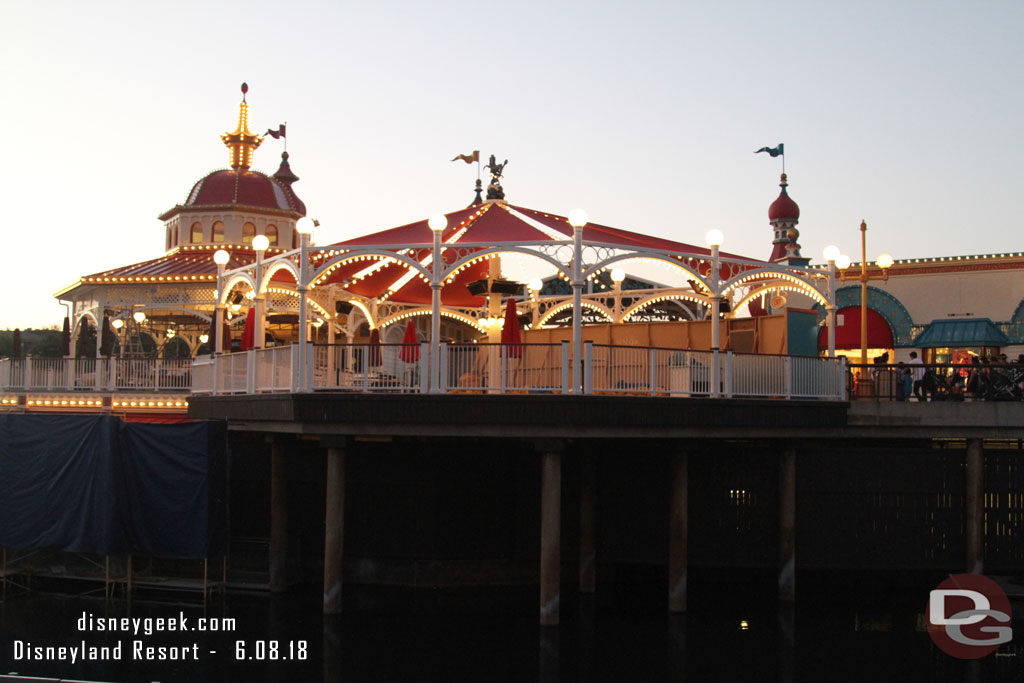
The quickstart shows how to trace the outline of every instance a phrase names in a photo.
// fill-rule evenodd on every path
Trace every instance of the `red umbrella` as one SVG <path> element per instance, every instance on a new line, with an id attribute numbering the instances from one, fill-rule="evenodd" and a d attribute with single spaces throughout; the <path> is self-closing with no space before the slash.
<path id="1" fill-rule="evenodd" d="M 501 342 L 503 350 L 506 356 L 510 357 L 521 358 L 523 351 L 521 338 L 521 334 L 515 300 L 510 297 L 507 303 L 504 322 L 501 335 Z"/>
<path id="2" fill-rule="evenodd" d="M 250 308 L 245 322 L 240 345 L 240 350 L 245 351 L 254 348 L 255 322 L 256 313 L 254 308 Z"/>
<path id="3" fill-rule="evenodd" d="M 400 355 L 400 359 L 405 362 L 410 363 L 417 362 L 420 358 L 420 351 L 418 338 L 413 320 L 409 318 L 403 340 L 403 347 Z"/>
<path id="4" fill-rule="evenodd" d="M 375 328 L 372 331 L 370 336 L 368 354 L 368 367 L 379 367 L 383 365 L 379 330 Z"/>
<path id="5" fill-rule="evenodd" d="M 232 348 L 232 341 L 230 323 L 225 319 L 222 325 L 222 340 L 220 346 L 220 351 L 225 352 L 231 352 Z"/>

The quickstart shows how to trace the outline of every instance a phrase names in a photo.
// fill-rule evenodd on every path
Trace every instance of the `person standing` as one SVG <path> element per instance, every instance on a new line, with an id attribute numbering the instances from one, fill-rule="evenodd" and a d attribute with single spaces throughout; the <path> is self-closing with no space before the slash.
<path id="1" fill-rule="evenodd" d="M 925 370 L 922 359 L 920 359 L 916 351 L 911 351 L 909 365 L 917 367 L 911 367 L 911 372 L 913 379 L 913 395 L 920 401 L 927 401 L 928 388 L 925 383 Z"/>

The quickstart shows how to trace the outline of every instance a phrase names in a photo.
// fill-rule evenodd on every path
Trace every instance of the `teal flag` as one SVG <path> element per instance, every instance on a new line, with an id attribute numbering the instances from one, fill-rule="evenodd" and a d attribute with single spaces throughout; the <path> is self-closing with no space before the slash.
<path id="1" fill-rule="evenodd" d="M 773 158 L 782 155 L 784 156 L 784 144 L 780 142 L 777 147 L 773 148 L 769 147 L 763 147 L 760 149 L 755 151 L 755 153 L 766 152 Z"/>

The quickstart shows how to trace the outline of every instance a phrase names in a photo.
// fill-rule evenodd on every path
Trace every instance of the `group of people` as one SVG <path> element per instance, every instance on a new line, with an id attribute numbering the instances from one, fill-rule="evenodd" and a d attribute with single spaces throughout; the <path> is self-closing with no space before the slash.
<path id="1" fill-rule="evenodd" d="M 938 400 L 961 400 L 968 398 L 983 400 L 1024 400 L 1024 353 L 1011 362 L 1006 354 L 992 355 L 988 357 L 972 356 L 970 364 L 966 364 L 962 367 L 954 366 L 926 367 L 916 351 L 911 351 L 909 363 L 898 362 L 895 367 L 895 400 L 906 401 L 912 396 L 919 401 Z M 884 353 L 881 365 L 886 365 L 888 358 Z"/>

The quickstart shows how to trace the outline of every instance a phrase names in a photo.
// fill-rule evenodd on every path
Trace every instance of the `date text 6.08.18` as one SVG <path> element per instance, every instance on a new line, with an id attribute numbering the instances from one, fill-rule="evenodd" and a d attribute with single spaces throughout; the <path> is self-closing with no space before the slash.
<path id="1" fill-rule="evenodd" d="M 308 644 L 306 640 L 256 640 L 252 641 L 236 640 L 234 654 L 236 660 L 270 661 L 287 660 L 306 660 L 308 656 Z"/>

